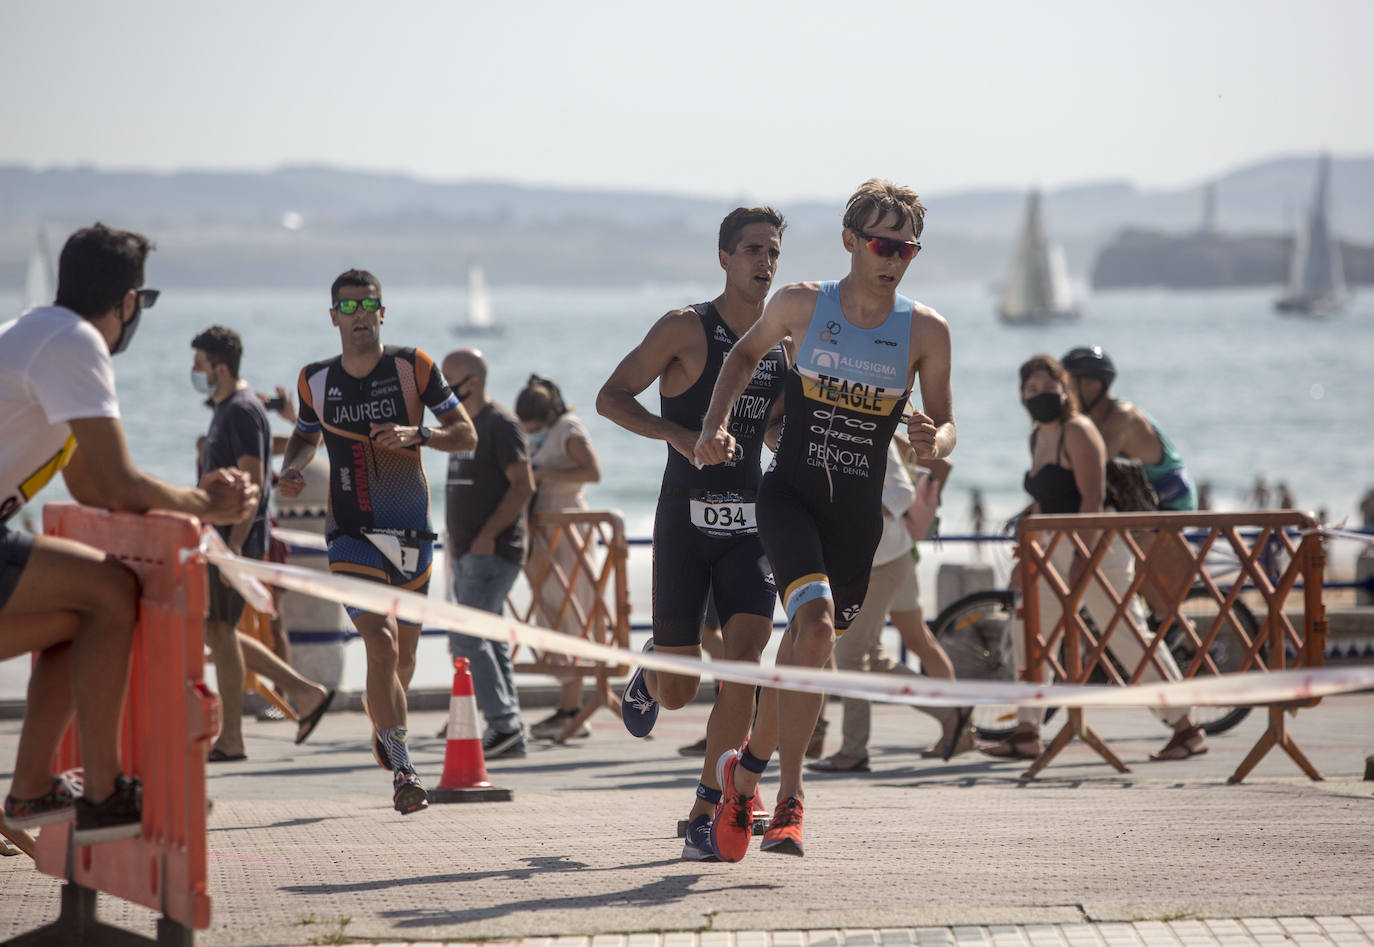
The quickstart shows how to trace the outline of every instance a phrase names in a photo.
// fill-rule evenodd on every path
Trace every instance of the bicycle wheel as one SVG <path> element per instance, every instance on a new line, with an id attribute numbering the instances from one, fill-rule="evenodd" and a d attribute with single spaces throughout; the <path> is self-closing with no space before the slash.
<path id="1" fill-rule="evenodd" d="M 1207 653 L 1221 674 L 1239 671 L 1247 649 L 1246 640 L 1253 641 L 1260 632 L 1260 626 L 1250 609 L 1237 599 Z M 1179 610 L 1192 625 L 1199 639 L 1205 635 L 1220 610 L 1220 605 L 1205 588 L 1198 587 L 1189 591 Z M 1193 709 L 1193 720 L 1208 734 L 1224 733 L 1239 724 L 1251 711 L 1251 707 L 1198 706 Z M 1186 669 L 1192 662 L 1196 652 L 1192 641 L 1178 627 L 1172 627 L 1166 640 L 1180 669 Z M 1210 668 L 1205 665 L 1199 668 L 1199 674 L 1211 674 Z"/>
<path id="2" fill-rule="evenodd" d="M 934 636 L 948 655 L 953 666 L 956 679 L 1012 681 L 1018 678 L 1011 636 L 1011 623 L 1014 616 L 1013 595 L 1008 590 L 988 590 L 967 595 L 948 606 L 936 619 L 933 626 Z M 972 723 L 977 733 L 985 740 L 1002 740 L 1014 731 L 1016 720 L 1015 705 L 981 705 L 974 708 Z"/>

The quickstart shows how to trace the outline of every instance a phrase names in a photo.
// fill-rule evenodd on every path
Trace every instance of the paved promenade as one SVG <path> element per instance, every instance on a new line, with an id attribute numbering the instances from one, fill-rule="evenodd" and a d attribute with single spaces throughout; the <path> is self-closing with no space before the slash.
<path id="1" fill-rule="evenodd" d="M 1366 757 L 1374 752 L 1374 693 L 1333 698 L 1290 719 L 1291 731 L 1327 779 L 1310 783 L 1280 750 L 1271 753 L 1243 785 L 1224 783 L 1262 730 L 1262 712 L 1210 743 L 1211 753 L 1182 763 L 1151 763 L 1146 757 L 1168 734 L 1145 711 L 1089 711 L 1089 720 L 1133 769 L 1120 775 L 1076 743 L 1036 781 L 1019 781 L 1024 765 L 969 754 L 942 766 L 912 752 L 937 734 L 931 719 L 903 707 L 877 708 L 871 773 L 809 778 L 804 859 L 752 852 L 738 865 L 682 862 L 675 828 L 690 802 L 699 764 L 675 752 L 702 735 L 706 704 L 663 715 L 652 740 L 635 741 L 604 711 L 593 718 L 593 736 L 564 746 L 533 744 L 526 759 L 493 762 L 492 781 L 515 790 L 514 802 L 439 806 L 405 818 L 391 810 L 389 780 L 366 752 L 366 719 L 358 713 L 331 713 L 305 747 L 294 747 L 287 723 L 246 723 L 250 761 L 211 766 L 210 862 L 213 921 L 196 939 L 204 945 L 518 941 L 522 947 L 764 947 L 986 945 L 992 947 L 1295 944 L 1374 945 L 1374 782 L 1363 781 Z M 0 858 L 0 941 L 56 917 L 60 882 L 35 872 L 26 857 Z M 445 744 L 432 737 L 445 715 L 427 711 L 412 717 L 416 761 L 428 786 L 438 781 Z M 152 936 L 151 912 L 102 897 L 101 918 Z M 13 762 L 18 721 L 0 721 L 0 771 Z M 831 702 L 831 752 L 837 743 L 840 706 Z"/>

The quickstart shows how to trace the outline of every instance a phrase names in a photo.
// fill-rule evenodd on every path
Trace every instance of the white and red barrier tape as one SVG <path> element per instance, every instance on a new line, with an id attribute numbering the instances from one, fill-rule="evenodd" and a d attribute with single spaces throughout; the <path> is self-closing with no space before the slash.
<path id="1" fill-rule="evenodd" d="M 636 665 L 655 670 L 764 686 L 895 703 L 929 706 L 987 705 L 1176 707 L 1210 705 L 1264 704 L 1331 695 L 1374 687 L 1374 665 L 1211 676 L 1171 683 L 1148 683 L 1125 687 L 1090 685 L 1039 685 L 1015 681 L 946 680 L 898 675 L 785 666 L 764 667 L 740 661 L 705 661 L 684 656 L 632 651 L 600 644 L 464 606 L 438 601 L 414 592 L 306 568 L 242 558 L 231 554 L 212 529 L 207 531 L 199 551 L 257 608 L 264 594 L 268 611 L 272 600 L 261 583 L 351 605 L 373 613 L 391 615 L 404 621 L 610 664 Z"/>

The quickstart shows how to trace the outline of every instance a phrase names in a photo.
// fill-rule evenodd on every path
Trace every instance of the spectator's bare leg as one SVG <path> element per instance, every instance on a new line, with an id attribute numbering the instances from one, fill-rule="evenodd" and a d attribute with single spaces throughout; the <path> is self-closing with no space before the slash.
<path id="1" fill-rule="evenodd" d="M 564 677 L 560 684 L 560 694 L 559 709 L 566 711 L 577 711 L 581 709 L 583 701 L 583 679 L 581 675 Z"/>
<path id="2" fill-rule="evenodd" d="M 239 644 L 239 637 L 233 626 L 223 621 L 207 621 L 205 627 L 206 642 L 215 665 L 216 677 L 222 708 L 221 728 L 213 748 L 229 756 L 244 754 L 242 727 L 244 660 Z"/>
<path id="3" fill-rule="evenodd" d="M 897 628 L 903 644 L 917 655 L 923 672 L 931 678 L 951 680 L 956 679 L 952 662 L 924 620 L 922 611 L 919 607 L 913 610 L 892 611 L 889 618 Z M 959 736 L 955 731 L 958 715 L 949 708 L 923 708 L 919 707 L 941 722 L 943 740 L 950 740 Z"/>
<path id="4" fill-rule="evenodd" d="M 11 792 L 17 799 L 34 799 L 49 791 L 54 752 L 73 716 L 71 684 L 70 644 L 63 642 L 40 652 L 30 672 L 25 711 L 25 726 L 21 732 L 14 767 L 15 774 Z M 76 617 L 68 613 L 41 617 L 43 621 L 65 626 L 56 630 L 66 638 L 73 637 L 76 627 Z"/>
<path id="5" fill-rule="evenodd" d="M 321 685 L 304 677 L 259 641 L 240 632 L 238 639 L 246 668 L 272 682 L 291 702 L 300 716 L 307 716 L 317 708 L 327 695 L 327 689 Z"/>
<path id="6" fill-rule="evenodd" d="M 86 798 L 101 802 L 114 790 L 114 779 L 121 771 L 118 749 L 118 735 L 127 683 L 139 592 L 138 578 L 116 559 L 84 544 L 56 537 L 40 536 L 0 619 L 0 660 L 33 651 L 42 651 L 70 639 L 71 690 L 82 748 Z M 47 747 L 35 738 L 28 752 L 50 762 L 57 740 Z M 39 732 L 61 733 L 51 720 L 35 723 L 31 714 L 24 727 L 40 726 Z M 16 778 L 27 784 L 48 774 L 16 773 Z M 39 619 L 63 613 L 75 616 L 75 622 Z"/>

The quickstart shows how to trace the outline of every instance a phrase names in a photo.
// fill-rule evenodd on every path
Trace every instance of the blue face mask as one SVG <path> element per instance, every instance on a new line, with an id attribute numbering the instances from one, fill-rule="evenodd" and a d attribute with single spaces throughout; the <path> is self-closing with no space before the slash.
<path id="1" fill-rule="evenodd" d="M 190 378 L 192 386 L 196 392 L 203 395 L 209 393 L 211 388 L 208 376 L 204 372 L 193 369 L 190 374 Z"/>
<path id="2" fill-rule="evenodd" d="M 527 436 L 530 448 L 533 452 L 540 449 L 547 439 L 549 432 L 548 427 L 535 432 L 530 432 Z"/>

